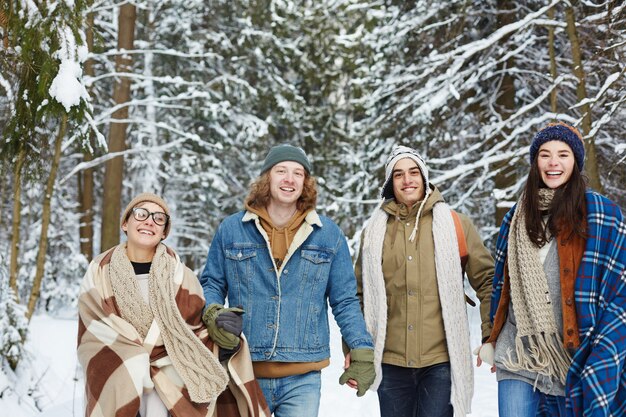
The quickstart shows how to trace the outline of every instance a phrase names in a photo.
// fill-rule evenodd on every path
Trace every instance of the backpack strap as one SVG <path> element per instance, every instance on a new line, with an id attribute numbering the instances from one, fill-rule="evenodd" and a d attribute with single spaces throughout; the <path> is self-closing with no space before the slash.
<path id="1" fill-rule="evenodd" d="M 450 210 L 454 223 L 458 242 L 460 259 L 463 275 L 465 274 L 465 270 L 468 259 L 468 253 L 466 240 L 465 235 L 460 219 L 458 215 L 454 210 Z M 474 307 L 477 305 L 470 297 L 465 294 L 465 298 L 467 303 Z"/>
<path id="2" fill-rule="evenodd" d="M 461 265 L 464 274 L 468 258 L 468 253 L 466 240 L 464 231 L 459 217 L 457 213 L 453 210 L 451 210 L 452 217 L 454 222 L 457 238 L 459 248 L 459 252 L 461 260 Z"/>

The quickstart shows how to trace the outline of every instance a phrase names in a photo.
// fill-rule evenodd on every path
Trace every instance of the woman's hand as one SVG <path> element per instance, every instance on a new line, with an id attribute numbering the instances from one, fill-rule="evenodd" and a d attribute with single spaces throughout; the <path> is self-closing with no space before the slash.
<path id="1" fill-rule="evenodd" d="M 494 362 L 495 352 L 495 344 L 487 342 L 483 344 L 474 350 L 473 354 L 477 355 L 477 360 L 476 364 L 479 368 L 482 364 L 484 362 L 491 366 L 490 373 L 496 373 L 496 367 Z"/>

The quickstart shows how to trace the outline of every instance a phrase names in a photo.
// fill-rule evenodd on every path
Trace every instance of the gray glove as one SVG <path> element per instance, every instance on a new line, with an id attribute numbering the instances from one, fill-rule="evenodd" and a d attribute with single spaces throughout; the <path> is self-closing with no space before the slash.
<path id="1" fill-rule="evenodd" d="M 242 332 L 243 322 L 242 313 L 243 315 L 243 310 L 239 309 L 222 309 L 215 320 L 216 326 L 240 338 Z"/>
<path id="2" fill-rule="evenodd" d="M 225 308 L 221 305 L 217 304 L 210 304 L 204 312 L 202 319 L 207 327 L 211 339 L 221 348 L 231 350 L 238 346 L 243 324 L 243 320 L 241 316 L 245 311 L 240 308 Z"/>

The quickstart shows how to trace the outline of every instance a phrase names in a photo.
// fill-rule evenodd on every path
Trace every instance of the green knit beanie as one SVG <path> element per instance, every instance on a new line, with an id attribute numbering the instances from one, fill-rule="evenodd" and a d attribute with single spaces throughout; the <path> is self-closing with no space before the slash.
<path id="1" fill-rule="evenodd" d="M 288 144 L 281 144 L 271 148 L 266 157 L 261 170 L 261 174 L 272 168 L 275 164 L 285 161 L 293 161 L 302 165 L 308 174 L 311 174 L 311 164 L 307 156 L 302 148 L 293 146 Z"/>

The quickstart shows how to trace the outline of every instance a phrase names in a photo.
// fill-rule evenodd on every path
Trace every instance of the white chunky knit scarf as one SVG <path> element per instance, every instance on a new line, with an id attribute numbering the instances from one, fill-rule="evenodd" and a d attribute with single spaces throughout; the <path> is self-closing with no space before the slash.
<path id="1" fill-rule="evenodd" d="M 473 394 L 473 371 L 469 337 L 469 332 L 463 285 L 462 272 L 456 232 L 449 206 L 442 201 L 433 206 L 433 235 L 435 251 L 435 261 L 438 287 L 444 323 L 448 353 L 450 359 L 452 388 L 450 401 L 453 406 L 455 417 L 464 416 L 471 411 L 471 401 Z M 370 218 L 364 232 L 362 256 L 363 298 L 365 319 L 368 330 L 374 339 L 376 378 L 370 389 L 377 390 L 382 378 L 381 362 L 385 344 L 387 321 L 387 306 L 385 284 L 382 268 L 382 260 L 383 242 L 387 225 L 388 215 L 382 208 L 382 201 Z"/>
<path id="2" fill-rule="evenodd" d="M 126 244 L 122 244 L 114 249 L 109 267 L 109 277 L 121 316 L 135 327 L 144 339 L 154 319 L 157 323 L 167 352 L 175 368 L 187 387 L 190 397 L 194 402 L 203 403 L 213 401 L 225 388 L 228 383 L 228 375 L 217 359 L 187 325 L 176 304 L 173 278 L 176 259 L 167 253 L 165 245 L 158 244 L 149 273 L 149 306 L 144 302 L 139 290 L 134 271 L 126 252 Z"/>
<path id="3" fill-rule="evenodd" d="M 515 345 L 517 360 L 513 360 L 510 352 L 504 364 L 510 371 L 527 370 L 551 377 L 555 376 L 564 384 L 571 359 L 563 345 L 559 330 L 557 328 L 545 273 L 539 257 L 539 248 L 531 242 L 527 232 L 522 204 L 518 204 L 512 219 L 508 241 L 508 266 L 511 288 L 511 295 L 517 326 Z M 549 209 L 555 190 L 541 189 L 539 195 L 540 199 L 539 204 L 541 210 Z M 527 342 L 527 348 L 523 345 Z"/>

